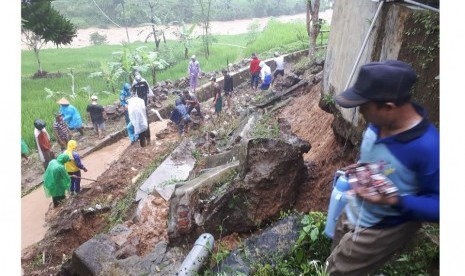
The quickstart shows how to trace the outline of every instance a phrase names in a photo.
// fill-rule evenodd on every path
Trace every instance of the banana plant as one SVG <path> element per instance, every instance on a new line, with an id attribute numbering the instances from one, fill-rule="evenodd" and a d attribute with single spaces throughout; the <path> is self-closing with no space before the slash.
<path id="1" fill-rule="evenodd" d="M 156 83 L 156 74 L 157 70 L 163 70 L 167 68 L 170 64 L 165 60 L 158 57 L 158 52 L 151 51 L 147 51 L 148 47 L 144 46 L 137 47 L 133 52 L 125 46 L 122 51 L 116 52 L 112 54 L 118 59 L 117 63 L 120 69 L 129 79 L 129 83 L 133 82 L 132 76 L 134 71 L 137 71 L 143 74 L 149 72 L 150 72 L 152 79 L 152 83 Z"/>
<path id="2" fill-rule="evenodd" d="M 87 77 L 92 78 L 102 78 L 105 82 L 107 86 L 111 91 L 114 94 L 116 94 L 119 81 L 122 77 L 126 77 L 126 76 L 125 72 L 121 69 L 121 67 L 118 62 L 106 62 L 108 63 L 101 62 L 101 63 L 100 67 L 101 71 L 93 72 Z"/>
<path id="3" fill-rule="evenodd" d="M 116 61 L 115 62 L 115 66 L 120 70 L 119 72 L 123 71 L 124 78 L 128 80 L 129 83 L 132 83 L 133 79 L 133 72 L 135 68 L 133 67 L 138 63 L 136 62 L 135 57 L 127 45 L 123 44 L 123 50 L 121 51 L 117 51 L 112 53 L 113 57 Z"/>
<path id="4" fill-rule="evenodd" d="M 152 79 L 152 84 L 156 83 L 156 74 L 158 70 L 163 70 L 167 68 L 170 64 L 165 60 L 158 57 L 158 52 L 150 51 L 147 52 L 144 50 L 148 47 L 143 46 L 136 49 L 136 61 L 140 61 L 135 67 L 135 69 L 141 72 L 145 72 L 150 71 Z"/>
<path id="5" fill-rule="evenodd" d="M 60 91 L 54 91 L 46 87 L 44 87 L 44 91 L 47 93 L 46 98 L 46 99 L 53 98 L 51 99 L 56 99 L 60 96 L 67 96 L 67 97 L 72 99 L 76 99 L 78 95 L 75 92 L 75 85 L 73 68 L 69 68 L 67 69 L 71 71 L 70 72 L 66 74 L 71 77 L 71 93 L 67 93 Z"/>
<path id="6" fill-rule="evenodd" d="M 95 95 L 99 96 L 100 94 L 104 94 L 108 95 L 112 94 L 111 92 L 107 91 L 95 92 L 90 85 L 88 85 L 86 86 L 81 88 L 80 90 L 84 92 L 87 96 L 88 100 L 90 100 L 92 95 Z"/>
<path id="7" fill-rule="evenodd" d="M 169 24 L 174 25 L 179 25 L 178 30 L 175 34 L 178 39 L 179 42 L 183 44 L 184 50 L 184 58 L 188 58 L 189 56 L 189 50 L 191 47 L 191 42 L 194 38 L 193 36 L 193 32 L 195 28 L 197 25 L 196 23 L 193 24 L 188 28 L 184 21 L 178 22 L 180 21 L 174 21 Z"/>

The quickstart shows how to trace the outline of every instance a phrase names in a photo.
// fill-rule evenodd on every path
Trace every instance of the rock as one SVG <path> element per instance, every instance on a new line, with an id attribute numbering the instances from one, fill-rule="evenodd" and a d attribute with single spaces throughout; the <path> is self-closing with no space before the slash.
<path id="1" fill-rule="evenodd" d="M 246 239 L 241 246 L 233 251 L 222 261 L 216 266 L 212 270 L 215 275 L 218 275 L 241 272 L 249 276 L 253 265 L 262 264 L 273 264 L 278 256 L 288 256 L 290 253 L 291 245 L 296 243 L 300 228 L 297 217 L 291 216 L 279 221 L 272 226 L 267 228 L 260 234 Z"/>
<path id="2" fill-rule="evenodd" d="M 170 201 L 168 232 L 170 243 L 179 244 L 183 242 L 193 242 L 202 232 L 211 233 L 215 238 L 235 232 L 246 232 L 264 222 L 277 217 L 280 211 L 291 208 L 297 196 L 298 186 L 306 168 L 304 164 L 302 155 L 310 149 L 310 144 L 295 137 L 291 139 L 291 134 L 287 134 L 287 142 L 280 139 L 256 139 L 247 141 L 243 143 L 235 158 L 240 161 L 236 167 L 237 161 L 213 168 L 209 171 L 177 188 L 174 195 Z M 219 232 L 217 225 L 222 225 L 223 232 Z"/>

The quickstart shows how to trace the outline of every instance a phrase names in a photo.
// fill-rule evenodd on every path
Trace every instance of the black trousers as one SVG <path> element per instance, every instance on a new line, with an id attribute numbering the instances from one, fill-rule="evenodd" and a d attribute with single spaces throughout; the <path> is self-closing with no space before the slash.
<path id="1" fill-rule="evenodd" d="M 140 145 L 141 147 L 145 147 L 145 146 L 150 144 L 150 127 L 148 127 L 146 131 L 140 133 L 139 135 Z"/>

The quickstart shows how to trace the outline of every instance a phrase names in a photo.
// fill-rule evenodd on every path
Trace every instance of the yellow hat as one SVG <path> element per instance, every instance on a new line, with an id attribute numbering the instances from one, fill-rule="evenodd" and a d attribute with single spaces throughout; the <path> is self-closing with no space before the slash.
<path id="1" fill-rule="evenodd" d="M 63 105 L 70 104 L 68 100 L 67 99 L 63 97 L 64 98 L 62 98 L 58 101 L 57 102 L 58 104 Z"/>
<path id="2" fill-rule="evenodd" d="M 74 151 L 72 150 L 76 149 L 77 146 L 77 142 L 74 140 L 69 140 L 67 145 L 67 149 L 70 151 Z"/>

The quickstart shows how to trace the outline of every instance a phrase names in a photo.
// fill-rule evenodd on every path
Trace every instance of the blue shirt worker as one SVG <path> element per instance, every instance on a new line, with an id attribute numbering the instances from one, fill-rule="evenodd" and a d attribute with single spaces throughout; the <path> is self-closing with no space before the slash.
<path id="1" fill-rule="evenodd" d="M 67 99 L 63 97 L 56 103 L 60 104 L 60 112 L 63 116 L 63 120 L 65 121 L 68 126 L 70 130 L 78 130 L 81 135 L 84 135 L 83 130 L 83 126 L 81 116 L 77 108 L 70 104 L 68 100 Z"/>
<path id="2" fill-rule="evenodd" d="M 369 63 L 361 67 L 354 86 L 337 95 L 334 101 L 343 108 L 359 107 L 359 111 L 368 124 L 362 140 L 360 151 L 360 162 L 382 164 L 381 173 L 390 180 L 397 189 L 395 194 L 373 193 L 372 186 L 352 185 L 353 196 L 347 196 L 348 204 L 337 222 L 331 253 L 327 260 L 327 272 L 331 275 L 371 275 L 411 240 L 424 222 L 439 223 L 439 162 L 439 133 L 435 126 L 428 121 L 425 109 L 419 105 L 410 101 L 410 91 L 417 79 L 417 75 L 411 66 L 405 62 L 394 60 Z"/>
<path id="3" fill-rule="evenodd" d="M 175 100 L 175 107 L 171 113 L 170 118 L 170 120 L 174 122 L 177 126 L 179 135 L 183 136 L 183 134 L 188 132 L 188 126 L 191 121 L 189 114 L 188 114 L 186 106 L 181 102 L 183 101 L 179 98 Z"/>

